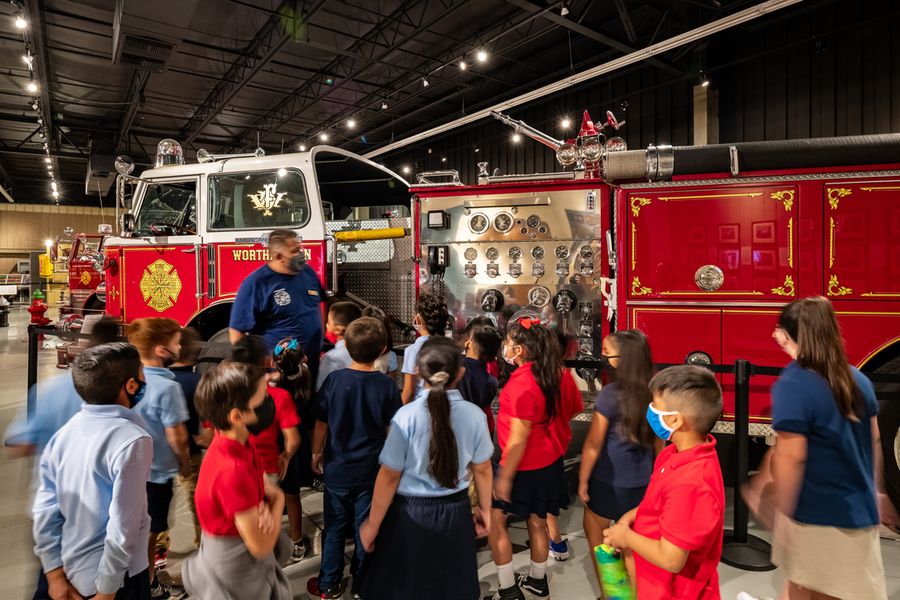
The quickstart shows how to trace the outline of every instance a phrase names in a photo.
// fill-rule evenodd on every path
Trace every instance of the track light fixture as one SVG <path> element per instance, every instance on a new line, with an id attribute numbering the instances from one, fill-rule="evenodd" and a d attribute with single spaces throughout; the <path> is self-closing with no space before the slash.
<path id="1" fill-rule="evenodd" d="M 487 61 L 488 55 L 487 51 L 483 49 L 479 49 L 476 54 L 477 61 L 483 63 Z"/>
<path id="2" fill-rule="evenodd" d="M 424 77 L 423 76 L 422 83 L 423 87 L 427 87 L 430 85 L 428 79 Z"/>
<path id="3" fill-rule="evenodd" d="M 460 60 L 458 64 L 460 70 L 466 70 L 467 68 L 467 64 L 465 60 Z"/>
<path id="4" fill-rule="evenodd" d="M 38 87 L 36 83 L 32 81 L 30 81 L 27 85 L 26 87 L 29 92 L 34 93 L 38 91 Z"/>
<path id="5" fill-rule="evenodd" d="M 15 17 L 15 27 L 21 30 L 26 28 L 28 24 L 21 12 L 18 12 Z"/>
<path id="6" fill-rule="evenodd" d="M 299 146 L 299 150 L 300 152 L 304 152 L 307 150 L 307 146 L 304 144 L 300 144 Z"/>
<path id="7" fill-rule="evenodd" d="M 346 125 L 348 129 L 354 129 L 356 125 L 356 121 L 352 118 L 347 120 Z"/>
<path id="8" fill-rule="evenodd" d="M 386 110 L 388 109 L 388 105 L 385 100 L 382 100 L 381 104 L 381 108 L 382 110 Z"/>
<path id="9" fill-rule="evenodd" d="M 319 139 L 323 142 L 324 142 L 328 141 L 329 137 L 327 133 L 325 132 L 323 132 L 319 134 Z"/>

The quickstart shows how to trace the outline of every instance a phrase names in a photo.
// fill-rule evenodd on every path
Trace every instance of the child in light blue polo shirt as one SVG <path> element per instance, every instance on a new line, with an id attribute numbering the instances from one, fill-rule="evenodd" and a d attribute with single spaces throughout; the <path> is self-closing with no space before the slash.
<path id="1" fill-rule="evenodd" d="M 381 467 L 375 485 L 370 514 L 359 530 L 360 539 L 367 552 L 371 552 L 362 583 L 361 596 L 368 599 L 421 597 L 437 600 L 479 597 L 474 537 L 487 535 L 490 525 L 492 475 L 490 460 L 494 450 L 485 415 L 478 407 L 462 398 L 455 386 L 464 374 L 461 349 L 451 339 L 436 335 L 422 344 L 417 363 L 418 372 L 425 385 L 414 401 L 401 408 L 394 417 L 380 458 Z M 473 476 L 479 496 L 479 505 L 473 513 L 468 494 L 468 485 Z"/>
<path id="2" fill-rule="evenodd" d="M 318 391 L 330 373 L 340 369 L 349 368 L 352 363 L 352 359 L 346 347 L 344 336 L 346 329 L 349 324 L 362 316 L 361 309 L 352 302 L 337 302 L 330 307 L 326 319 L 326 332 L 336 338 L 334 348 L 323 355 L 319 367 L 316 383 L 316 391 Z"/>
<path id="3" fill-rule="evenodd" d="M 401 398 L 404 404 L 408 404 L 424 386 L 417 372 L 417 357 L 424 343 L 433 335 L 443 335 L 449 324 L 449 315 L 446 303 L 442 297 L 429 294 L 421 294 L 417 302 L 417 311 L 413 323 L 419 337 L 405 350 L 401 372 L 404 378 Z"/>

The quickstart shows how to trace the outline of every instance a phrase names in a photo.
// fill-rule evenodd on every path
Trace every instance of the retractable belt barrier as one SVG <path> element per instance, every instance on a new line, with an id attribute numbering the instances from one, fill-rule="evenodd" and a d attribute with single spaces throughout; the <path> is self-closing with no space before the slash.
<path id="1" fill-rule="evenodd" d="M 750 535 L 748 531 L 749 511 L 741 496 L 740 488 L 749 479 L 749 403 L 751 378 L 756 375 L 779 376 L 781 367 L 755 365 L 741 359 L 730 365 L 715 364 L 700 365 L 717 374 L 731 374 L 735 375 L 734 455 L 733 514 L 732 529 L 726 530 L 721 561 L 736 568 L 751 571 L 766 571 L 776 568 L 770 561 L 770 545 L 759 537 Z M 27 389 L 31 389 L 37 382 L 39 340 L 42 335 L 53 335 L 67 340 L 88 339 L 88 335 L 54 328 L 28 325 L 28 340 Z M 606 368 L 603 362 L 595 360 L 565 360 L 565 367 L 595 369 L 598 373 Z M 865 373 L 869 379 L 878 383 L 900 383 L 900 375 L 881 373 Z M 32 394 L 26 394 L 28 419 L 33 418 L 35 408 Z M 658 370 L 683 363 L 655 363 L 654 367 Z M 221 357 L 201 358 L 199 362 L 221 362 Z M 396 348 L 399 355 L 405 348 Z"/>

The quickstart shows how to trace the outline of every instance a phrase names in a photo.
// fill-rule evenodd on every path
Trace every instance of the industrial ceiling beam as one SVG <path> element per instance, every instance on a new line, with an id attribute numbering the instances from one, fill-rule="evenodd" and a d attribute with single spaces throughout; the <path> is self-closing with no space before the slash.
<path id="1" fill-rule="evenodd" d="M 143 96 L 145 87 L 149 78 L 150 72 L 148 71 L 135 69 L 129 89 L 127 102 L 129 103 L 128 108 L 120 122 L 116 139 L 116 145 L 117 151 L 121 149 L 123 145 L 126 141 L 128 132 L 131 127 L 138 112 L 144 101 Z"/>
<path id="2" fill-rule="evenodd" d="M 186 144 L 192 142 L 234 98 L 275 56 L 291 39 L 296 39 L 300 30 L 306 26 L 313 15 L 326 4 L 326 0 L 319 0 L 307 11 L 297 15 L 297 0 L 284 0 L 250 42 L 239 57 L 235 60 L 182 128 L 181 137 Z"/>
<path id="3" fill-rule="evenodd" d="M 252 132 L 257 131 L 272 132 L 291 120 L 314 103 L 326 98 L 344 86 L 350 78 L 358 76 L 372 67 L 374 63 L 369 63 L 354 72 L 352 64 L 346 67 L 345 62 L 353 57 L 340 56 L 332 61 L 323 69 L 323 73 L 337 74 L 341 70 L 347 71 L 325 94 L 321 94 L 322 81 L 313 78 L 305 82 L 280 102 L 261 119 L 241 133 L 238 139 L 242 141 Z M 425 23 L 424 18 L 430 2 L 425 2 L 422 12 L 422 22 L 418 23 L 411 33 L 399 40 L 395 39 L 391 46 L 373 58 L 381 60 L 440 20 L 465 4 L 461 1 L 451 1 L 439 15 Z M 347 49 L 351 52 L 359 52 L 386 28 L 403 15 L 408 7 L 416 4 L 415 0 L 407 0 Z M 306 91 L 316 85 L 320 88 L 311 103 L 305 102 L 304 96 Z"/>
<path id="4" fill-rule="evenodd" d="M 545 11 L 542 7 L 527 0 L 504 0 L 508 3 L 532 13 L 542 12 L 542 18 L 566 28 L 573 32 L 627 54 L 635 52 L 636 48 L 573 21 L 555 12 Z M 659 59 L 653 58 L 646 59 L 647 64 L 654 66 L 676 77 L 680 77 L 685 74 L 682 70 Z"/>
<path id="5" fill-rule="evenodd" d="M 50 93 L 51 83 L 50 76 L 52 72 L 49 61 L 49 54 L 47 49 L 46 30 L 41 4 L 41 0 L 24 0 L 30 23 L 29 35 L 31 43 L 31 50 L 35 57 L 32 64 L 35 75 L 38 81 L 39 91 L 40 112 L 47 137 L 47 142 L 51 152 L 55 152 L 58 148 L 55 135 L 53 135 L 53 124 L 52 120 L 53 114 L 50 104 Z"/>
<path id="6" fill-rule="evenodd" d="M 620 19 L 624 28 L 629 41 L 632 45 L 637 42 L 637 34 L 624 0 L 613 0 Z"/>

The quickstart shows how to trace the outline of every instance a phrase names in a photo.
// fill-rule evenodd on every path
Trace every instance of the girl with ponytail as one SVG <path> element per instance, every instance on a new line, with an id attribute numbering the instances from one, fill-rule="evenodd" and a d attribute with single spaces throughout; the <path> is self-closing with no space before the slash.
<path id="1" fill-rule="evenodd" d="M 546 562 L 549 556 L 548 515 L 558 516 L 569 504 L 569 494 L 563 466 L 563 456 L 571 440 L 570 419 L 583 409 L 583 401 L 571 373 L 564 368 L 560 345 L 554 333 L 542 323 L 539 316 L 526 315 L 510 321 L 502 350 L 503 360 L 517 367 L 500 393 L 500 407 L 497 422 L 498 443 L 502 451 L 500 466 L 495 479 L 490 541 L 493 557 L 498 569 L 499 589 L 493 600 L 524 600 L 523 589 L 538 598 L 549 598 L 549 591 L 546 574 Z M 516 576 L 512 566 L 512 546 L 505 526 L 508 513 L 526 519 L 531 550 L 531 568 L 529 573 Z"/>
<path id="2" fill-rule="evenodd" d="M 490 460 L 494 450 L 484 413 L 475 405 L 465 400 L 455 388 L 465 371 L 461 348 L 448 338 L 436 336 L 425 341 L 417 355 L 417 369 L 424 386 L 413 401 L 400 409 L 394 417 L 380 458 L 381 468 L 377 477 L 369 518 L 360 526 L 359 537 L 369 555 L 362 583 L 361 598 L 375 600 L 419 597 L 437 600 L 477 600 L 479 593 L 474 537 L 485 537 L 490 529 L 492 474 Z M 481 501 L 473 517 L 467 489 L 472 477 Z"/>

